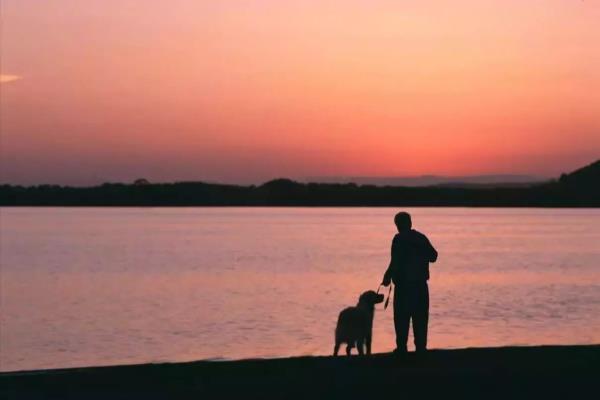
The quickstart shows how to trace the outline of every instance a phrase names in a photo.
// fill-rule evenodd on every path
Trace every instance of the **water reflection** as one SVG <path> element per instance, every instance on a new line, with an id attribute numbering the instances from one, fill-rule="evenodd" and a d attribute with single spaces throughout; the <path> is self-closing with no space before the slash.
<path id="1" fill-rule="evenodd" d="M 395 229 L 391 220 L 397 209 L 348 208 L 294 209 L 193 208 L 177 209 L 19 209 L 1 209 L 2 315 L 0 369 L 7 370 L 211 358 L 266 357 L 331 353 L 336 316 L 343 307 L 355 304 L 359 293 L 376 288 L 388 262 L 390 241 Z M 425 230 L 440 253 L 440 262 L 432 264 L 430 336 L 430 348 L 555 343 L 596 343 L 600 341 L 600 247 L 600 210 L 466 209 L 411 209 L 417 229 Z M 391 308 L 384 312 L 380 308 L 375 315 L 373 352 L 389 351 L 395 346 Z"/>

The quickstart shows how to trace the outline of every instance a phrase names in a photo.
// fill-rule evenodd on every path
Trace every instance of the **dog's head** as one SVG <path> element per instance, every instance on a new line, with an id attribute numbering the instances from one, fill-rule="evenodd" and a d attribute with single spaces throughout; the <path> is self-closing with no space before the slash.
<path id="1" fill-rule="evenodd" d="M 359 300 L 358 304 L 364 306 L 368 307 L 370 308 L 375 306 L 375 304 L 382 303 L 384 300 L 384 295 L 382 294 L 377 294 L 374 290 L 370 290 L 365 292 L 359 297 Z"/>

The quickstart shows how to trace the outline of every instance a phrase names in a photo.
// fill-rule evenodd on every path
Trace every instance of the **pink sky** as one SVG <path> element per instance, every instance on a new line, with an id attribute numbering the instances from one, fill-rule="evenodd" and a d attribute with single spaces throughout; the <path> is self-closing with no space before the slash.
<path id="1" fill-rule="evenodd" d="M 27 184 L 50 183 L 83 185 L 145 177 L 152 181 L 197 180 L 254 183 L 277 177 L 348 175 L 357 176 L 455 175 L 518 173 L 551 176 L 582 166 L 600 157 L 600 1 L 547 0 L 467 0 L 369 1 L 363 0 L 277 1 L 248 1 L 2 0 L 0 182 Z"/>

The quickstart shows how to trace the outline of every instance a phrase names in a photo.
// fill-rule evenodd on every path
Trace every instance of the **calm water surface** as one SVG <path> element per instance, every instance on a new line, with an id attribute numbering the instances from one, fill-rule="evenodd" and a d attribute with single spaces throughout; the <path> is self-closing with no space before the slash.
<path id="1" fill-rule="evenodd" d="M 342 308 L 354 304 L 362 290 L 376 289 L 388 262 L 395 208 L 2 208 L 0 212 L 1 311 L 0 344 L 0 370 L 13 370 L 147 362 L 266 357 L 330 353 L 337 314 Z M 432 265 L 431 292 L 430 348 L 514 345 L 600 343 L 600 210 L 411 208 L 415 228 L 427 233 L 440 254 L 438 263 Z M 374 352 L 391 351 L 394 341 L 391 309 L 375 312 Z"/>

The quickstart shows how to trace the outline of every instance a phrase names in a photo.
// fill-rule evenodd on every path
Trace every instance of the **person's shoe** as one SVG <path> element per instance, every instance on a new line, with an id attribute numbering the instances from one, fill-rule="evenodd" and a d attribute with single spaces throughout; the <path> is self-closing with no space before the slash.
<path id="1" fill-rule="evenodd" d="M 406 348 L 405 347 L 403 348 L 397 348 L 393 351 L 393 355 L 397 358 L 405 358 L 407 354 L 408 353 Z"/>
<path id="2" fill-rule="evenodd" d="M 419 362 L 421 362 L 427 359 L 427 349 L 425 348 L 417 348 L 415 352 L 416 360 Z"/>

